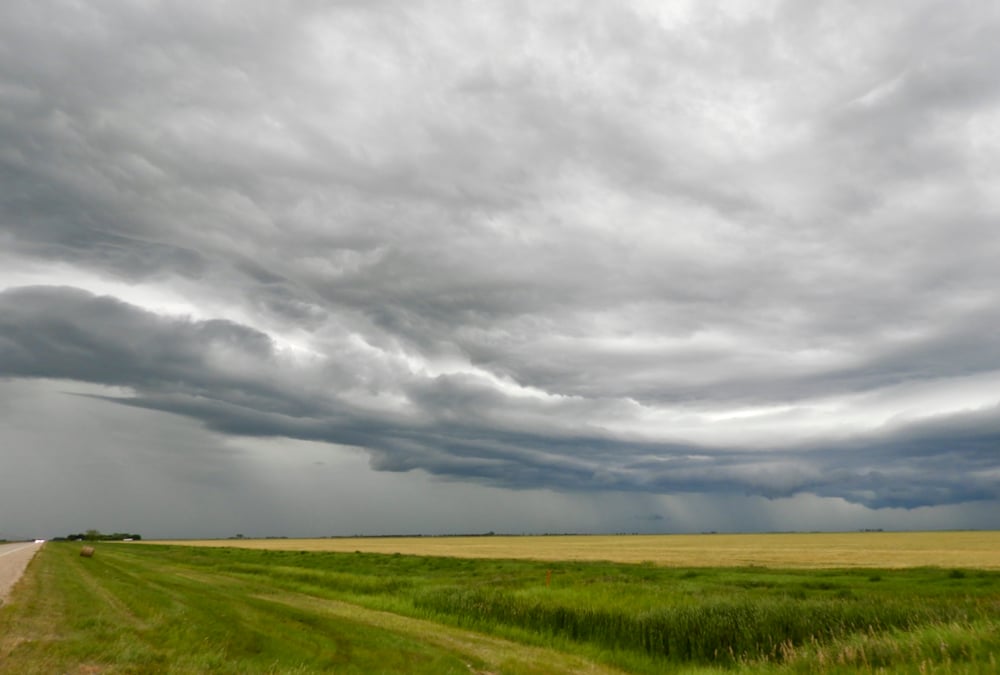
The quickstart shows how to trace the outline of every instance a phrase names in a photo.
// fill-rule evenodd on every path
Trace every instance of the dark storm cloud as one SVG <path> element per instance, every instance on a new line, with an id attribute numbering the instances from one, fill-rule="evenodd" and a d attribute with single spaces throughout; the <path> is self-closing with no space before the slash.
<path id="1" fill-rule="evenodd" d="M 270 338 L 257 331 L 222 320 L 198 322 L 167 320 L 111 298 L 99 298 L 75 289 L 35 287 L 10 290 L 0 293 L 0 350 L 1 370 L 6 376 L 73 379 L 102 384 L 126 386 L 149 391 L 173 390 L 214 398 L 222 391 L 230 397 L 285 411 L 302 407 L 290 397 L 276 396 L 261 374 L 272 366 L 273 353 Z"/>
<path id="2" fill-rule="evenodd" d="M 106 400 L 193 417 L 220 432 L 254 436 L 280 436 L 368 447 L 374 468 L 399 472 L 419 468 L 448 477 L 478 480 L 503 487 L 554 487 L 570 490 L 607 489 L 669 493 L 734 491 L 780 498 L 803 492 L 838 496 L 874 507 L 941 504 L 1000 497 L 994 455 L 1000 435 L 996 409 L 906 425 L 869 437 L 820 448 L 756 454 L 703 446 L 629 441 L 601 431 L 560 429 L 558 424 L 543 425 L 497 392 L 461 379 L 435 377 L 410 397 L 420 412 L 416 420 L 372 413 L 330 394 L 307 399 L 301 392 L 313 390 L 308 370 L 288 366 L 294 377 L 274 379 L 280 360 L 267 336 L 231 322 L 165 319 L 120 302 L 65 288 L 23 288 L 0 293 L 0 371 L 10 376 L 68 379 L 133 388 L 136 394 Z"/>
<path id="3" fill-rule="evenodd" d="M 319 441 L 365 447 L 378 470 L 427 472 L 506 487 L 835 497 L 881 509 L 998 498 L 996 409 L 1000 399 L 1000 236 L 996 235 L 1000 87 L 992 73 L 1000 13 L 989 4 L 921 2 L 902 8 L 848 3 L 741 3 L 721 6 L 639 3 L 486 4 L 257 2 L 119 6 L 36 1 L 0 8 L 0 376 L 76 380 L 124 388 L 115 403 L 184 415 L 224 434 Z"/>

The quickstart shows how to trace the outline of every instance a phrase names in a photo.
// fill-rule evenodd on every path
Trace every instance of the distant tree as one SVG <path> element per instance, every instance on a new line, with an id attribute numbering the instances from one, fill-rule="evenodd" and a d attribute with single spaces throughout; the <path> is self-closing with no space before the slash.
<path id="1" fill-rule="evenodd" d="M 141 540 L 141 535 L 132 533 L 122 532 L 117 532 L 110 534 L 105 534 L 96 529 L 90 529 L 83 533 L 74 533 L 61 538 L 55 540 L 81 541 L 113 541 L 134 540 Z"/>

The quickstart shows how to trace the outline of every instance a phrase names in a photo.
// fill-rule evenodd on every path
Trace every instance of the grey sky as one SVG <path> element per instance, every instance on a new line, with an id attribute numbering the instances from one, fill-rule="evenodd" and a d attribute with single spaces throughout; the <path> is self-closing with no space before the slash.
<path id="1" fill-rule="evenodd" d="M 1000 178 L 1000 81 L 995 72 L 1000 11 L 988 2 L 847 3 L 843 2 L 389 2 L 3 3 L 0 13 L 0 537 L 102 526 L 163 536 L 494 531 L 629 531 L 889 527 L 1000 527 Z"/>

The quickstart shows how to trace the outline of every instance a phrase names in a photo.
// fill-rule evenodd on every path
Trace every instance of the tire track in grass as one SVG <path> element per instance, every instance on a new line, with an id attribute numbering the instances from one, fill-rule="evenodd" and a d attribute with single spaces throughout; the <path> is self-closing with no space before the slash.
<path id="1" fill-rule="evenodd" d="M 621 675 L 624 671 L 590 661 L 578 656 L 554 650 L 531 646 L 444 625 L 431 621 L 407 617 L 389 612 L 370 609 L 351 603 L 292 593 L 282 593 L 281 595 L 267 594 L 254 596 L 258 599 L 301 609 L 305 609 L 395 632 L 447 649 L 485 664 L 486 670 L 478 670 L 469 664 L 470 672 L 486 675 L 493 672 L 530 674 L 585 673 L 595 675 Z"/>
<path id="2" fill-rule="evenodd" d="M 531 646 L 450 626 L 427 620 L 408 617 L 391 612 L 371 609 L 345 601 L 328 599 L 290 591 L 275 592 L 265 584 L 259 584 L 259 592 L 250 595 L 255 599 L 367 625 L 439 647 L 478 663 L 467 663 L 470 672 L 479 675 L 497 675 L 501 673 L 515 673 L 529 675 L 568 673 L 589 673 L 593 675 L 622 675 L 623 671 L 557 650 Z M 246 587 L 246 579 L 235 580 L 229 573 L 186 571 L 173 573 L 177 576 L 213 586 Z"/>
<path id="3" fill-rule="evenodd" d="M 388 611 L 371 609 L 357 604 L 276 588 L 252 575 L 245 575 L 226 570 L 196 570 L 168 565 L 171 577 L 176 580 L 183 579 L 215 589 L 232 588 L 248 593 L 247 598 L 355 623 L 390 632 L 415 641 L 446 650 L 463 658 L 470 672 L 479 675 L 497 675 L 501 673 L 515 673 L 521 675 L 542 675 L 564 673 L 582 673 L 596 675 L 621 675 L 624 671 L 555 649 L 533 646 L 460 628 L 445 625 L 434 621 L 409 617 Z M 151 569 L 159 566 L 143 560 Z"/>
<path id="4" fill-rule="evenodd" d="M 273 592 L 266 584 L 259 584 L 259 593 L 253 593 L 249 596 L 257 600 L 370 626 L 438 647 L 468 659 L 467 666 L 474 675 L 498 675 L 502 673 L 515 673 L 521 675 L 575 674 L 579 673 L 595 675 L 623 675 L 623 671 L 557 650 L 531 646 L 450 626 L 427 620 L 408 617 L 391 612 L 371 609 L 345 601 L 328 599 L 290 591 Z M 245 588 L 246 579 L 236 580 L 227 573 L 186 570 L 173 572 L 175 576 L 215 587 Z"/>

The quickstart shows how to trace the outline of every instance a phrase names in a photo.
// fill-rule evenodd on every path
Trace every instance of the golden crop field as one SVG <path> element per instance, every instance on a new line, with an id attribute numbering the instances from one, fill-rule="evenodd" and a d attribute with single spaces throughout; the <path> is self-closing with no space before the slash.
<path id="1" fill-rule="evenodd" d="M 196 546 L 223 546 L 258 549 L 390 553 L 473 558 L 510 558 L 514 559 L 604 561 L 636 563 L 647 562 L 667 566 L 759 566 L 781 568 L 896 568 L 930 566 L 958 568 L 1000 569 L 1000 531 L 959 531 L 955 532 L 880 532 L 668 535 L 615 535 L 423 537 L 288 539 L 196 540 L 160 542 Z"/>

